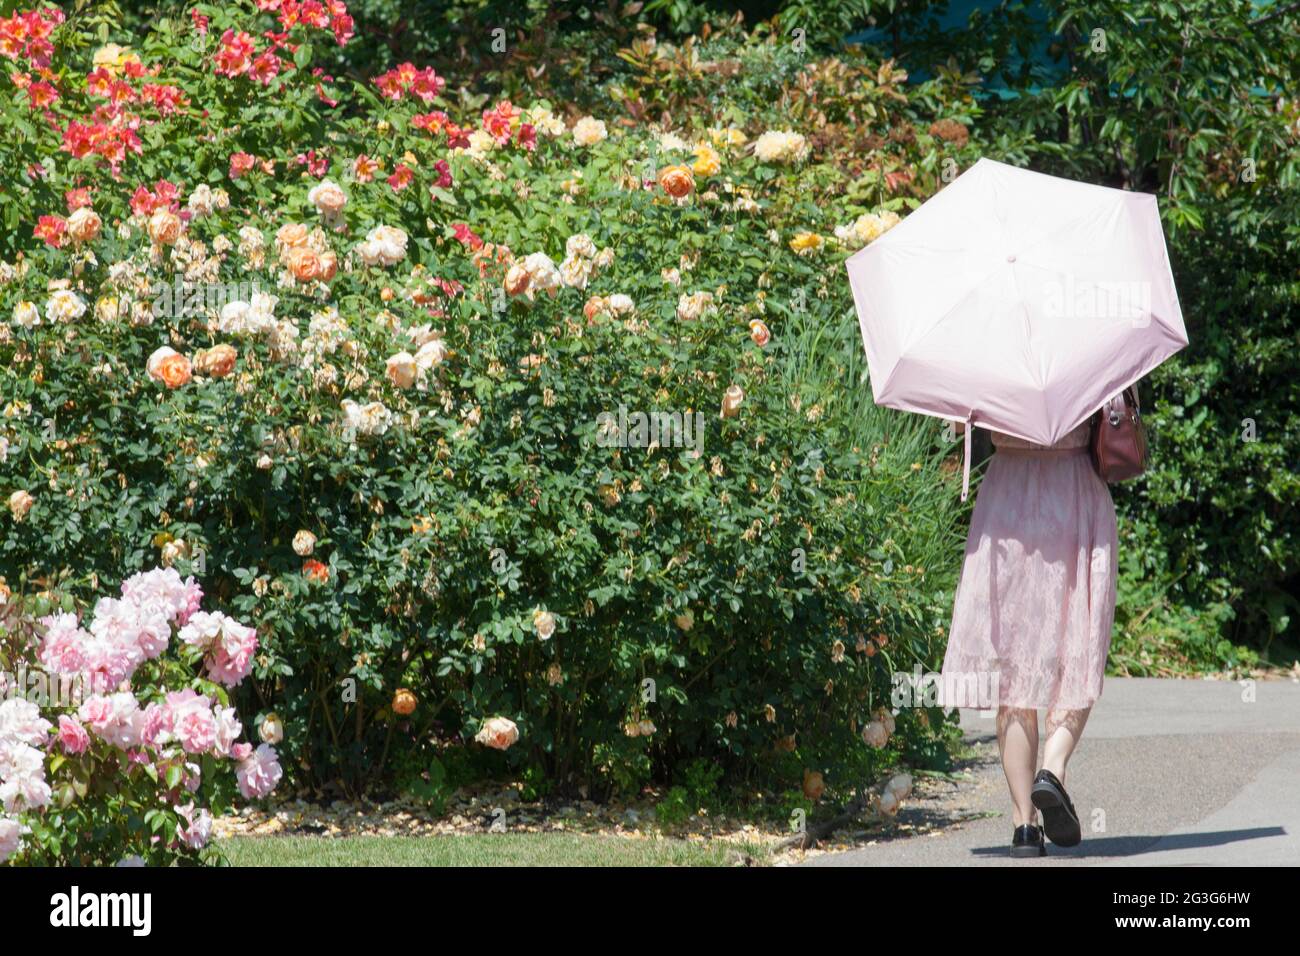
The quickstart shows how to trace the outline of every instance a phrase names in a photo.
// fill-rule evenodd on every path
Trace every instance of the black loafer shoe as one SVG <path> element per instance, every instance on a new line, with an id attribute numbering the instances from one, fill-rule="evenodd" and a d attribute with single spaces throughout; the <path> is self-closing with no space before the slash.
<path id="1" fill-rule="evenodd" d="M 1011 857 L 1021 858 L 1046 856 L 1046 852 L 1042 831 L 1037 825 L 1028 824 L 1015 827 L 1010 852 Z"/>
<path id="2" fill-rule="evenodd" d="M 1041 770 L 1036 776 L 1031 793 L 1031 802 L 1041 813 L 1047 838 L 1057 846 L 1072 847 L 1081 843 L 1081 829 L 1078 816 L 1063 786 L 1057 777 L 1049 771 Z"/>

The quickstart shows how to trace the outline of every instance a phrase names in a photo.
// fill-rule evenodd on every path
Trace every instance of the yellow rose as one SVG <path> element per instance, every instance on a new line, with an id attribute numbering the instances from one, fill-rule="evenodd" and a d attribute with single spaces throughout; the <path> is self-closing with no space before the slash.
<path id="1" fill-rule="evenodd" d="M 693 171 L 700 176 L 713 176 L 719 174 L 721 167 L 720 155 L 713 147 L 706 143 L 699 143 L 694 149 L 695 160 L 692 164 Z"/>
<path id="2" fill-rule="evenodd" d="M 817 251 L 823 246 L 824 240 L 822 236 L 816 233 L 808 232 L 798 232 L 788 245 L 796 253 L 802 255 Z"/>
<path id="3" fill-rule="evenodd" d="M 92 58 L 92 64 L 94 68 L 102 68 L 111 73 L 117 74 L 129 63 L 140 64 L 139 57 L 128 47 L 124 47 L 114 43 L 108 43 L 96 50 Z"/>

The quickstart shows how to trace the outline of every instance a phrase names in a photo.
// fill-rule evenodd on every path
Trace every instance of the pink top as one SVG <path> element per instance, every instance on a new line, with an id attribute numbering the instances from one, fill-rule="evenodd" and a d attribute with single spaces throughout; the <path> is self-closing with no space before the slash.
<path id="1" fill-rule="evenodd" d="M 1090 419 L 1086 421 L 1068 433 L 1056 444 L 1052 446 L 1045 446 L 1026 441 L 1022 439 L 991 430 L 992 441 L 995 448 L 1031 450 L 1059 450 L 1083 448 L 1089 444 L 1090 432 Z"/>

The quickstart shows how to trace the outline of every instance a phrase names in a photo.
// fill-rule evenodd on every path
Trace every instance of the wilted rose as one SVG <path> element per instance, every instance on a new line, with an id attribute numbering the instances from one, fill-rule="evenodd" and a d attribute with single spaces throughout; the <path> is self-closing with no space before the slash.
<path id="1" fill-rule="evenodd" d="M 531 280 L 531 275 L 522 264 L 516 263 L 510 266 L 505 276 L 504 285 L 506 292 L 511 295 L 521 295 L 526 292 Z"/>
<path id="2" fill-rule="evenodd" d="M 744 398 L 744 392 L 738 385 L 732 385 L 726 391 L 723 398 L 720 417 L 725 418 L 731 418 L 737 415 Z"/>
<path id="3" fill-rule="evenodd" d="M 21 522 L 30 510 L 34 502 L 34 497 L 25 490 L 16 490 L 8 497 L 8 506 L 14 519 Z"/>

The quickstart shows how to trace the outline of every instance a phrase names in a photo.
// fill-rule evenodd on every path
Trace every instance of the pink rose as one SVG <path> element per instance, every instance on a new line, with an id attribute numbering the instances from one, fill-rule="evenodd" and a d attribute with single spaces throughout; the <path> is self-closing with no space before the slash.
<path id="1" fill-rule="evenodd" d="M 84 752 L 90 744 L 89 735 L 80 722 L 74 717 L 62 714 L 59 718 L 58 731 L 58 736 L 65 752 L 69 754 L 79 754 Z"/>
<path id="2" fill-rule="evenodd" d="M 244 797 L 248 799 L 258 799 L 266 796 L 272 792 L 282 777 L 282 770 L 275 751 L 270 745 L 263 743 L 252 753 L 240 762 L 236 774 L 238 786 Z"/>

